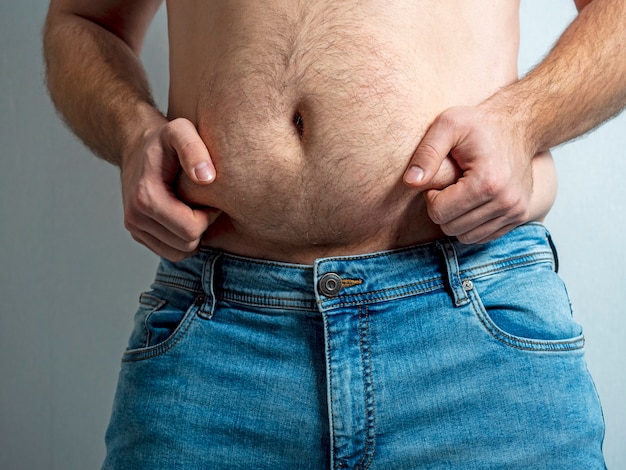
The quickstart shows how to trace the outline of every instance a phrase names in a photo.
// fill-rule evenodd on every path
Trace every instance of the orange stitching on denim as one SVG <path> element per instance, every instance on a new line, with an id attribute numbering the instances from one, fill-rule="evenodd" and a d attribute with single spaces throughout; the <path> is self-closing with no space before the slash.
<path id="1" fill-rule="evenodd" d="M 354 286 L 363 284 L 363 280 L 359 279 L 343 279 L 342 278 L 341 283 L 342 288 L 345 287 L 352 287 Z"/>

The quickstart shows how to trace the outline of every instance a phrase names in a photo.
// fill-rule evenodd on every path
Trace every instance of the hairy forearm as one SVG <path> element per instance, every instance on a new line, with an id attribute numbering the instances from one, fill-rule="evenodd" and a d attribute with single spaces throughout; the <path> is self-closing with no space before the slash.
<path id="1" fill-rule="evenodd" d="M 47 83 L 53 101 L 69 126 L 96 154 L 110 162 L 119 166 L 125 153 L 129 152 L 135 141 L 143 134 L 162 124 L 165 118 L 154 106 L 148 83 L 135 51 L 116 35 L 88 19 L 68 13 L 59 13 L 49 16 L 44 33 L 44 53 L 46 61 Z"/>
<path id="2" fill-rule="evenodd" d="M 524 78 L 499 91 L 485 104 L 502 109 L 511 117 L 522 136 L 529 146 L 528 153 L 535 153 L 560 144 L 585 133 L 620 112 L 626 104 L 626 13 L 626 3 L 622 0 L 595 0 L 586 6 L 575 21 L 571 24 L 545 59 Z"/>

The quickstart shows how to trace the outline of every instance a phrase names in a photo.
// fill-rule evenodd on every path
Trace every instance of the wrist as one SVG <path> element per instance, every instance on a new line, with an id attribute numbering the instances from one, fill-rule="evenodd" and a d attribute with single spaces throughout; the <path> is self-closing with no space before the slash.
<path id="1" fill-rule="evenodd" d="M 544 133 L 545 128 L 540 124 L 544 121 L 537 114 L 537 107 L 533 99 L 520 92 L 519 87 L 519 81 L 500 90 L 478 106 L 479 110 L 499 127 L 504 127 L 504 134 L 511 139 L 513 143 L 522 148 L 525 154 L 534 155 L 542 151 L 549 150 L 550 146 Z"/>
<path id="2" fill-rule="evenodd" d="M 154 107 L 146 103 L 140 105 L 125 127 L 121 143 L 121 147 L 119 153 L 119 160 L 115 163 L 122 169 L 126 162 L 136 154 L 139 149 L 144 146 L 144 142 L 154 134 L 168 122 L 166 118 Z"/>

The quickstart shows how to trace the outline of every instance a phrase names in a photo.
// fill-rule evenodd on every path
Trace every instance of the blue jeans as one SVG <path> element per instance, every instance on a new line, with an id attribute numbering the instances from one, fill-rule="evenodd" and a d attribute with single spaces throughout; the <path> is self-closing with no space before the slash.
<path id="1" fill-rule="evenodd" d="M 112 418 L 107 434 L 107 457 L 103 468 L 112 469 L 414 469 L 602 469 L 603 416 L 594 385 L 584 362 L 582 329 L 573 319 L 566 289 L 555 271 L 555 253 L 548 233 L 540 223 L 522 226 L 500 239 L 483 245 L 463 245 L 450 238 L 410 248 L 368 255 L 320 259 L 312 266 L 254 260 L 208 250 L 177 264 L 162 261 L 151 291 L 142 294 L 128 348 L 124 354 Z"/>

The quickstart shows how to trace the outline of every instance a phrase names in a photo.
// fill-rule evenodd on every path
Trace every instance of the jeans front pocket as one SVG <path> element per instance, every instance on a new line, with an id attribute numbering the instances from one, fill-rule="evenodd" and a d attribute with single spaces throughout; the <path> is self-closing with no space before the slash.
<path id="1" fill-rule="evenodd" d="M 581 349 L 585 344 L 581 326 L 574 321 L 569 297 L 564 283 L 552 267 L 551 263 L 538 262 L 533 264 L 500 271 L 473 279 L 473 287 L 469 293 L 472 308 L 484 329 L 495 339 L 513 348 L 534 351 L 568 351 Z"/>
<path id="2" fill-rule="evenodd" d="M 126 362 L 142 360 L 160 355 L 171 349 L 182 337 L 189 327 L 199 308 L 198 301 L 188 299 L 186 303 L 176 298 L 175 292 L 161 292 L 151 291 L 142 293 L 139 300 L 139 306 L 134 318 L 134 327 L 129 339 L 128 345 L 122 360 Z"/>

